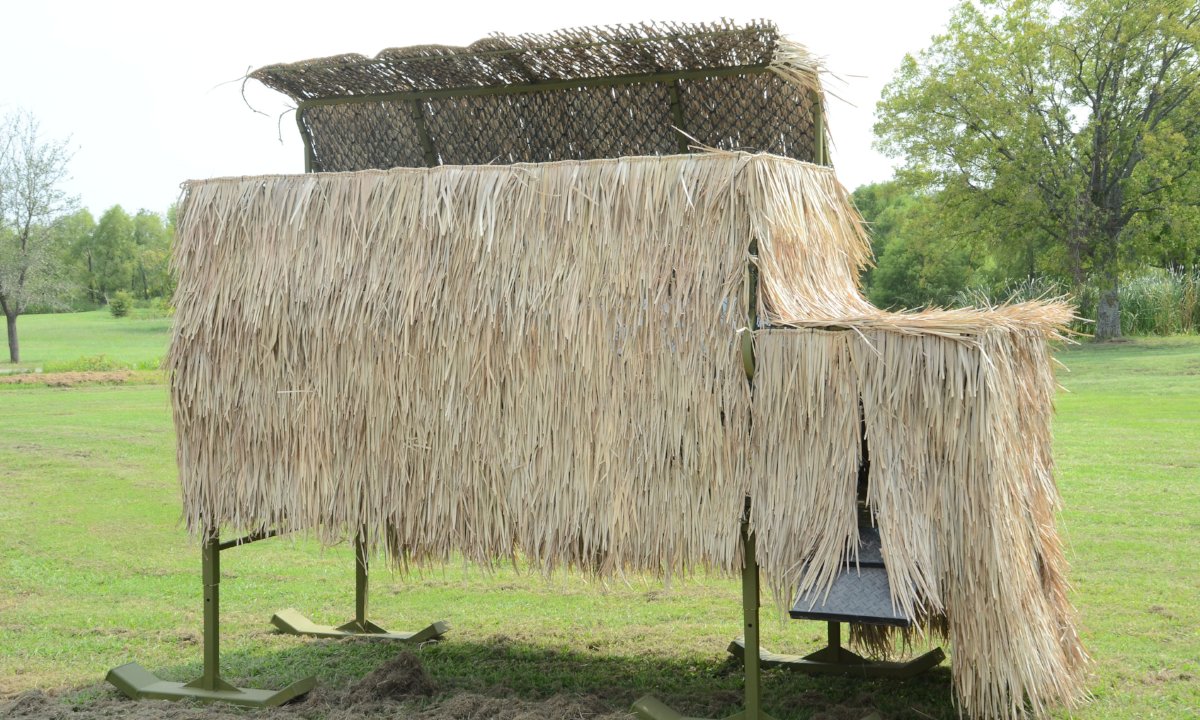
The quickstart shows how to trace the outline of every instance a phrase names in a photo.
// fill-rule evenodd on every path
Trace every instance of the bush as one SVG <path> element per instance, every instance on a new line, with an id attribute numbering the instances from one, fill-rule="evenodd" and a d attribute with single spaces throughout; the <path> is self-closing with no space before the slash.
<path id="1" fill-rule="evenodd" d="M 1121 320 L 1122 335 L 1164 335 L 1200 332 L 1200 269 L 1188 271 L 1145 268 L 1134 274 L 1120 278 L 1119 301 Z M 1064 283 L 1050 278 L 1035 278 L 1013 282 L 996 288 L 972 287 L 958 293 L 953 300 L 953 305 L 984 307 L 1009 302 L 1065 297 L 1077 306 L 1077 314 L 1083 318 L 1095 318 L 1099 291 L 1093 278 L 1072 293 Z M 1095 328 L 1092 322 L 1076 322 L 1071 328 L 1089 334 Z"/>
<path id="2" fill-rule="evenodd" d="M 1200 271 L 1170 271 L 1152 268 L 1136 276 L 1124 279 L 1119 288 L 1119 299 L 1121 314 L 1122 333 L 1133 335 L 1165 335 L 1200 331 Z"/>
<path id="3" fill-rule="evenodd" d="M 113 317 L 119 318 L 127 316 L 133 303 L 133 298 L 128 292 L 122 291 L 117 291 L 109 300 L 109 310 Z"/>
<path id="4" fill-rule="evenodd" d="M 129 369 L 129 365 L 115 360 L 103 354 L 92 356 L 84 356 L 68 361 L 51 361 L 44 364 L 43 372 L 48 373 L 75 372 L 105 372 Z"/>

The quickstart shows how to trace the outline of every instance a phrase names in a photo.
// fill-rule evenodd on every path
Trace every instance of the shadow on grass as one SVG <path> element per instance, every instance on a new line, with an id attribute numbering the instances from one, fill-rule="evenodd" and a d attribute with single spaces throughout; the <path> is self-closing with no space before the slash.
<path id="1" fill-rule="evenodd" d="M 742 667 L 734 658 L 683 658 L 671 654 L 671 648 L 648 648 L 635 655 L 614 655 L 596 651 L 550 647 L 497 635 L 482 642 L 455 641 L 452 634 L 441 642 L 417 647 L 384 641 L 310 639 L 297 637 L 295 647 L 284 651 L 239 651 L 233 647 L 222 654 L 222 673 L 225 679 L 245 687 L 276 689 L 313 674 L 320 683 L 308 699 L 258 714 L 328 718 L 358 716 L 480 719 L 493 717 L 540 718 L 621 717 L 639 696 L 653 694 L 685 715 L 723 719 L 742 707 Z M 909 681 L 814 677 L 782 669 L 763 672 L 764 708 L 779 720 L 858 720 L 875 710 L 890 720 L 949 720 L 958 717 L 951 701 L 949 668 L 943 666 Z M 400 668 L 424 667 L 435 689 L 430 697 L 400 693 L 384 696 L 362 691 L 361 678 L 401 658 Z M 115 691 L 94 687 L 74 693 L 68 701 L 81 707 L 95 702 L 106 706 L 104 717 L 111 717 L 121 703 L 131 711 L 141 704 L 116 699 Z M 196 662 L 149 669 L 165 680 L 187 681 L 200 676 L 199 648 Z M 214 706 L 195 717 L 225 717 L 224 711 Z M 417 656 L 419 663 L 408 662 L 405 653 Z"/>

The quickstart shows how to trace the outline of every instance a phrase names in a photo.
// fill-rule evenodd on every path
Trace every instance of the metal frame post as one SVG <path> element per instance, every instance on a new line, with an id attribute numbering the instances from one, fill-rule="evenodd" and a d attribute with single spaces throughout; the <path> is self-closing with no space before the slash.
<path id="1" fill-rule="evenodd" d="M 757 651 L 759 647 L 759 608 L 760 604 L 759 567 L 756 560 L 755 539 L 749 527 L 747 502 L 747 513 L 742 523 L 743 562 L 742 579 L 742 596 L 745 645 Z M 744 665 L 744 709 L 724 720 L 775 720 L 762 709 L 761 674 L 758 652 L 747 653 L 747 660 Z M 633 713 L 642 720 L 702 720 L 682 715 L 652 696 L 644 696 L 633 704 Z"/>
<path id="2" fill-rule="evenodd" d="M 364 540 L 360 534 L 355 540 L 356 557 L 355 568 L 355 620 L 360 627 L 364 627 L 367 622 L 369 587 L 369 563 Z"/>
<path id="3" fill-rule="evenodd" d="M 201 677 L 185 686 L 207 690 L 237 690 L 234 686 L 220 679 L 219 627 L 220 615 L 220 553 L 219 540 L 213 535 L 202 545 L 203 620 L 202 643 L 203 668 Z"/>
<path id="4" fill-rule="evenodd" d="M 744 627 L 744 635 L 746 646 L 751 649 L 744 666 L 745 680 L 745 714 L 747 718 L 755 718 L 764 717 L 761 706 L 761 673 L 759 659 L 760 635 L 759 630 L 759 610 L 760 606 L 759 569 L 756 559 L 756 543 L 747 521 L 743 521 L 742 528 L 744 563 L 742 574 L 742 584 Z"/>

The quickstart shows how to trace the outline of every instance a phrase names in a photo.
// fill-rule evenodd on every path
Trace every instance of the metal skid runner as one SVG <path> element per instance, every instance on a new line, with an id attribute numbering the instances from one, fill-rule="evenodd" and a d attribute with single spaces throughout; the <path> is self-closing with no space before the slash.
<path id="1" fill-rule="evenodd" d="M 386 630 L 367 619 L 368 609 L 369 574 L 368 556 L 364 539 L 360 535 L 355 542 L 356 553 L 355 574 L 356 578 L 355 619 L 339 626 L 318 625 L 294 609 L 280 610 L 271 619 L 272 624 L 282 632 L 328 638 L 358 637 L 414 643 L 421 643 L 440 639 L 450 628 L 445 621 L 438 621 L 416 632 L 395 632 Z"/>
<path id="2" fill-rule="evenodd" d="M 202 568 L 204 605 L 203 648 L 203 669 L 201 677 L 188 683 L 164 681 L 137 663 L 129 663 L 109 670 L 106 680 L 131 699 L 194 700 L 205 702 L 221 702 L 250 707 L 269 707 L 281 705 L 305 694 L 316 685 L 316 678 L 310 676 L 279 690 L 267 690 L 239 688 L 221 678 L 219 666 L 219 617 L 220 551 L 277 535 L 279 531 L 269 530 L 235 540 L 220 542 L 215 531 L 209 534 L 202 548 Z M 338 628 L 327 628 L 313 624 L 294 611 L 283 611 L 272 618 L 272 622 L 283 631 L 329 637 L 368 637 L 415 642 L 439 639 L 448 629 L 448 625 L 439 621 L 416 633 L 390 633 L 366 620 L 367 600 L 367 562 L 364 544 L 360 537 L 356 542 L 356 619 Z"/>

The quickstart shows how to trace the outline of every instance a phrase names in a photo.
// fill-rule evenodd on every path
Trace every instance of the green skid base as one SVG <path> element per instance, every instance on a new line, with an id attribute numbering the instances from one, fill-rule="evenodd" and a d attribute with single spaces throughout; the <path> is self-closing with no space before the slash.
<path id="1" fill-rule="evenodd" d="M 871 661 L 841 647 L 827 647 L 805 656 L 787 655 L 773 653 L 765 649 L 760 650 L 760 665 L 765 668 L 785 668 L 816 675 L 844 675 L 868 678 L 907 679 L 914 677 L 940 664 L 946 657 L 940 647 L 906 662 Z M 729 643 L 728 652 L 740 659 L 744 659 L 745 649 L 742 639 Z"/>
<path id="2" fill-rule="evenodd" d="M 354 621 L 338 627 L 316 624 L 294 609 L 286 609 L 278 612 L 271 619 L 272 624 L 282 632 L 286 633 L 328 638 L 346 638 L 355 637 L 415 643 L 420 643 L 438 640 L 450 630 L 449 625 L 443 621 L 438 621 L 417 632 L 390 632 L 368 621 Z"/>
<path id="3" fill-rule="evenodd" d="M 149 699 L 172 700 L 192 699 L 204 702 L 225 702 L 246 707 L 272 707 L 281 705 L 307 693 L 316 685 L 316 677 L 310 677 L 296 682 L 279 691 L 238 688 L 218 678 L 211 689 L 202 687 L 202 681 L 187 683 L 164 681 L 136 663 L 129 663 L 110 670 L 105 679 L 131 699 Z"/>

